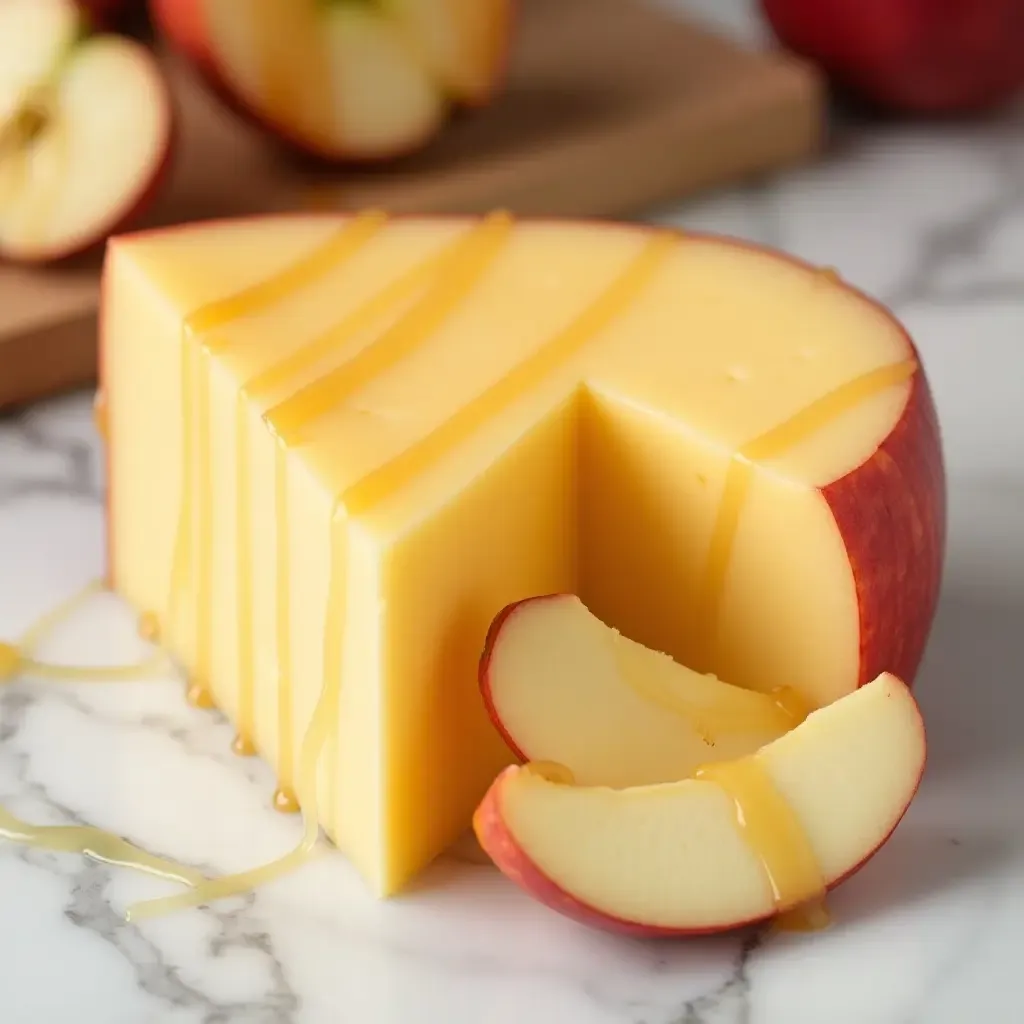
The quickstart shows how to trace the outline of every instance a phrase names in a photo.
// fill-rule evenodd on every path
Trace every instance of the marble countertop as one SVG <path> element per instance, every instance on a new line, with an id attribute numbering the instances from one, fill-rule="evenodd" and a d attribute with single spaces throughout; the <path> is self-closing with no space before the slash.
<path id="1" fill-rule="evenodd" d="M 951 525 L 943 598 L 918 688 L 929 732 L 930 762 L 920 794 L 896 834 L 864 871 L 833 895 L 834 927 L 816 935 L 746 935 L 668 944 L 625 940 L 583 929 L 529 902 L 486 865 L 439 862 L 411 892 L 386 904 L 372 901 L 342 857 L 327 855 L 264 890 L 201 910 L 129 926 L 120 915 L 127 901 L 163 891 L 155 881 L 74 857 L 0 846 L 0 1019 L 7 1024 L 238 1024 L 314 1024 L 349 1021 L 371 1024 L 956 1024 L 970 1020 L 1010 1024 L 1024 1020 L 1018 977 L 1024 937 L 1024 532 L 1013 523 L 1024 511 L 1024 111 L 965 126 L 846 125 L 823 163 L 767 183 L 700 199 L 663 214 L 672 223 L 748 236 L 831 266 L 893 306 L 918 341 L 936 393 L 950 474 Z M 264 766 L 229 754 L 230 728 L 218 715 L 186 706 L 179 681 L 63 686 L 21 680 L 0 690 L 0 804 L 36 823 L 95 823 L 162 853 L 219 872 L 244 868 L 290 849 L 300 826 L 267 808 L 271 776 Z M 102 469 L 87 395 L 50 402 L 0 424 L 0 637 L 13 638 L 45 610 L 102 571 Z M 46 653 L 78 662 L 135 656 L 132 617 L 114 597 L 100 596 L 57 633 Z M 756 25 L 730 7 L 737 30 L 756 33 Z"/>

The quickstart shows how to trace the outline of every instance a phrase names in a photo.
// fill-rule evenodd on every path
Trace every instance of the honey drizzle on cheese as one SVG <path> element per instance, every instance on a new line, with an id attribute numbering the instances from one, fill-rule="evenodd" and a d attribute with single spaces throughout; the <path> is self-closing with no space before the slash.
<path id="1" fill-rule="evenodd" d="M 210 567 L 212 516 L 209 470 L 208 392 L 209 378 L 203 371 L 202 361 L 218 349 L 216 344 L 203 336 L 236 320 L 262 312 L 333 270 L 357 251 L 383 224 L 386 216 L 372 210 L 352 219 L 310 252 L 276 274 L 230 296 L 199 308 L 185 318 L 182 330 L 181 409 L 182 413 L 182 490 L 172 564 L 168 617 L 174 620 L 182 595 L 191 580 L 195 581 L 194 634 L 196 661 L 193 702 L 206 705 L 211 699 L 200 691 L 209 689 L 209 652 L 211 621 Z"/>
<path id="2" fill-rule="evenodd" d="M 290 547 L 287 489 L 287 449 L 283 442 L 275 438 L 275 492 L 274 496 L 275 528 L 276 635 L 278 672 L 278 769 L 279 785 L 272 798 L 275 808 L 286 813 L 292 813 L 299 808 L 293 788 L 293 743 L 292 738 L 293 718 L 291 622 Z"/>
<path id="3" fill-rule="evenodd" d="M 521 363 L 419 441 L 369 474 L 345 492 L 343 502 L 350 516 L 358 515 L 389 496 L 464 440 L 476 429 L 509 406 L 532 386 L 563 365 L 627 309 L 636 298 L 678 242 L 675 232 L 659 232 L 645 244 L 639 253 L 616 280 L 567 326 Z"/>
<path id="4" fill-rule="evenodd" d="M 323 685 L 300 750 L 300 766 L 296 779 L 297 803 L 304 817 L 303 838 L 296 848 L 281 858 L 250 871 L 222 877 L 183 895 L 140 903 L 128 909 L 129 918 L 135 920 L 193 906 L 260 886 L 302 865 L 312 853 L 319 835 L 318 772 L 323 750 L 337 730 L 342 676 L 344 611 L 347 576 L 347 523 L 336 501 L 331 523 L 331 572 L 324 628 Z M 365 381 L 368 369 L 376 373 L 413 350 L 469 292 L 511 231 L 512 219 L 502 212 L 488 217 L 455 246 L 428 294 L 387 332 L 331 375 L 331 396 L 344 395 Z M 292 409 L 284 426 L 294 422 L 300 429 L 306 422 L 304 391 L 282 404 Z M 264 414 L 282 453 L 289 439 L 278 420 L 280 405 Z M 279 496 L 285 491 L 281 465 L 276 466 L 275 494 Z M 273 386 L 275 370 L 248 388 Z M 286 799 L 288 794 L 280 788 L 274 801 Z M 318 415 L 319 405 L 312 405 L 312 415 Z"/>
<path id="5" fill-rule="evenodd" d="M 736 760 L 704 766 L 695 773 L 696 779 L 713 783 L 722 789 L 734 803 L 737 825 L 750 848 L 759 858 L 770 886 L 776 911 L 783 912 L 823 898 L 826 888 L 817 859 L 802 825 L 793 809 L 774 783 L 758 754 Z"/>
<path id="6" fill-rule="evenodd" d="M 318 772 L 322 750 L 337 736 L 344 649 L 344 614 L 348 581 L 347 562 L 348 518 L 353 515 L 349 496 L 360 493 L 359 482 L 336 497 L 332 513 L 330 540 L 331 566 L 324 629 L 323 682 L 300 753 L 301 763 L 297 780 L 300 806 L 304 817 L 304 836 L 298 847 L 280 859 L 256 869 L 220 879 L 185 894 L 137 905 L 128 912 L 133 919 L 165 913 L 250 889 L 297 867 L 311 855 L 319 834 Z M 308 423 L 340 403 L 374 375 L 405 356 L 437 328 L 470 291 L 512 229 L 512 219 L 498 213 L 484 220 L 468 237 L 429 292 L 387 332 L 345 364 L 264 415 L 280 443 L 294 442 Z M 676 233 L 665 232 L 648 241 L 624 272 L 563 330 L 505 378 L 468 405 L 469 416 L 457 414 L 425 439 L 429 443 L 410 465 L 388 473 L 389 486 L 398 486 L 408 473 L 424 469 L 436 455 L 487 418 L 500 412 L 535 382 L 570 358 L 628 307 L 677 243 Z M 336 763 L 328 771 L 337 775 Z M 376 485 L 368 493 L 377 496 Z"/>
<path id="7" fill-rule="evenodd" d="M 398 321 L 348 361 L 264 414 L 277 440 L 276 495 L 279 577 L 288 572 L 286 478 L 286 455 L 288 442 L 297 440 L 293 435 L 326 410 L 324 398 L 339 404 L 369 380 L 416 349 L 469 293 L 497 255 L 512 229 L 512 219 L 505 213 L 492 214 L 471 230 L 453 248 L 431 287 Z M 328 694 L 341 676 L 342 645 L 340 635 L 344 621 L 330 610 L 344 607 L 343 593 L 347 577 L 338 567 L 343 562 L 345 522 L 343 509 L 335 501 L 331 521 L 331 569 L 325 634 L 323 694 Z M 282 720 L 280 737 L 282 765 L 291 757 L 292 722 Z M 275 796 L 275 805 L 282 809 L 297 809 L 301 804 L 284 785 Z M 344 322 L 351 327 L 362 320 L 358 310 Z M 303 782 L 307 793 L 315 789 L 315 779 Z M 288 628 L 279 611 L 279 631 Z M 362 308 L 376 310 L 376 302 L 372 299 Z"/>
<path id="8" fill-rule="evenodd" d="M 445 261 L 442 271 L 426 294 L 382 335 L 340 366 L 304 387 L 266 413 L 265 418 L 277 436 L 287 444 L 301 443 L 303 430 L 316 419 L 338 407 L 347 399 L 377 376 L 409 355 L 431 335 L 470 292 L 497 254 L 512 230 L 512 218 L 503 211 L 490 215 L 466 234 Z"/>
<path id="9" fill-rule="evenodd" d="M 918 368 L 915 360 L 907 360 L 869 371 L 838 387 L 808 405 L 786 420 L 745 444 L 735 453 L 729 465 L 707 556 L 698 605 L 703 620 L 697 634 L 706 646 L 702 660 L 706 668 L 712 660 L 721 603 L 724 596 L 725 582 L 740 518 L 757 463 L 776 458 L 812 436 L 832 421 L 872 397 L 911 378 Z"/>

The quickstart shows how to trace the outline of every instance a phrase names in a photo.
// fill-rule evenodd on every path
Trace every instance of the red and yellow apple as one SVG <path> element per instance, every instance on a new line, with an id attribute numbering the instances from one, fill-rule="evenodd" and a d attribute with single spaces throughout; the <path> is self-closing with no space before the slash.
<path id="1" fill-rule="evenodd" d="M 191 61 L 213 89 L 233 109 L 297 149 L 328 160 L 369 160 L 396 156 L 420 147 L 437 132 L 452 104 L 483 105 L 500 83 L 511 24 L 511 0 L 392 0 L 388 2 L 324 3 L 319 0 L 152 0 L 153 17 L 163 34 Z"/>
<path id="2" fill-rule="evenodd" d="M 937 114 L 965 112 L 987 107 L 1009 99 L 1024 86 L 1024 6 L 1017 0 L 761 0 L 762 8 L 781 43 L 818 63 L 839 83 L 880 105 L 900 111 Z"/>
<path id="3" fill-rule="evenodd" d="M 89 34 L 74 0 L 6 0 L 0 7 L 0 256 L 13 261 L 42 262 L 66 257 L 90 248 L 129 223 L 155 194 L 172 155 L 173 113 L 165 83 L 154 57 L 139 43 L 115 35 Z"/>
<path id="4" fill-rule="evenodd" d="M 488 635 L 480 666 L 480 689 L 492 722 L 520 760 L 556 762 L 567 767 L 580 785 L 625 787 L 673 781 L 687 777 L 703 764 L 743 757 L 787 732 L 802 720 L 806 712 L 795 693 L 766 694 L 733 686 L 685 667 L 668 656 L 638 644 L 598 620 L 575 595 L 558 594 L 524 600 L 506 607 L 496 618 Z"/>
<path id="5" fill-rule="evenodd" d="M 823 895 L 862 866 L 893 832 L 916 793 L 925 765 L 925 733 L 919 710 L 906 685 L 886 673 L 855 692 L 811 714 L 803 723 L 747 758 L 714 768 L 736 767 L 754 798 L 745 803 L 714 774 L 654 785 L 619 789 L 574 784 L 568 771 L 554 766 L 513 766 L 500 773 L 474 815 L 474 830 L 482 847 L 507 877 L 544 905 L 591 926 L 638 935 L 662 936 L 713 933 L 763 921 Z"/>

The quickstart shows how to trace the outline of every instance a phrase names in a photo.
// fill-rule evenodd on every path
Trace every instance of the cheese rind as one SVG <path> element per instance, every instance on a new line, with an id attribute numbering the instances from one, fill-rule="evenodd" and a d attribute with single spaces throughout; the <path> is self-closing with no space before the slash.
<path id="1" fill-rule="evenodd" d="M 541 592 L 577 591 L 597 615 L 640 642 L 749 688 L 793 686 L 820 705 L 855 687 L 863 675 L 864 618 L 888 611 L 863 601 L 848 538 L 826 495 L 870 463 L 925 386 L 907 335 L 881 309 L 836 281 L 780 256 L 719 239 L 665 235 L 619 225 L 484 222 L 412 218 L 386 223 L 332 269 L 297 278 L 266 308 L 242 305 L 183 339 L 182 326 L 196 311 L 284 275 L 353 225 L 335 216 L 293 216 L 201 225 L 120 238 L 111 245 L 104 280 L 103 375 L 110 420 L 112 579 L 129 600 L 158 616 L 164 641 L 192 672 L 205 656 L 212 695 L 285 779 L 291 779 L 320 693 L 339 686 L 337 714 L 319 771 L 321 823 L 379 893 L 392 893 L 463 831 L 494 774 L 511 759 L 479 702 L 475 666 L 491 619 L 504 604 Z M 191 564 L 176 620 L 166 621 L 181 512 L 207 540 L 208 565 Z M 475 232 L 487 240 L 486 259 L 424 329 L 424 313 L 455 279 L 443 258 Z M 198 401 L 209 423 L 204 452 L 183 458 L 183 409 Z M 374 369 L 316 404 L 295 400 L 349 365 Z M 209 464 L 203 513 L 182 489 L 185 461 Z M 182 385 L 182 345 L 193 352 L 201 376 Z M 709 573 L 716 532 L 729 540 L 719 571 Z M 912 435 L 901 459 L 933 458 Z M 849 407 L 829 400 L 865 380 Z M 381 302 L 411 272 L 414 285 Z M 239 582 L 252 596 L 240 617 Z M 804 425 L 767 444 L 793 419 Z"/>

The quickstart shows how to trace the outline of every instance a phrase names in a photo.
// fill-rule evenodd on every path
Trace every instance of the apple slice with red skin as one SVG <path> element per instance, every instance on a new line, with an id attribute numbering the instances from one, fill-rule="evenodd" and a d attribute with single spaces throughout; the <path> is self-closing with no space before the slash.
<path id="1" fill-rule="evenodd" d="M 452 102 L 478 106 L 487 101 L 500 83 L 511 20 L 511 0 L 392 0 L 388 3 L 326 3 L 321 0 L 152 0 L 153 17 L 161 32 L 195 67 L 219 98 L 238 114 L 295 149 L 331 162 L 384 160 L 421 148 L 440 128 Z"/>
<path id="2" fill-rule="evenodd" d="M 0 6 L 0 256 L 16 262 L 46 262 L 88 250 L 131 223 L 155 194 L 169 163 L 173 147 L 174 121 L 170 99 L 156 59 L 138 42 L 112 35 L 89 35 L 74 0 L 8 0 Z"/>
<path id="3" fill-rule="evenodd" d="M 925 734 L 920 712 L 908 688 L 893 675 L 884 675 L 812 714 L 803 723 L 750 757 L 795 824 L 794 847 L 806 844 L 815 863 L 806 877 L 778 892 L 778 876 L 786 870 L 785 858 L 801 856 L 771 836 L 775 862 L 743 829 L 737 803 L 713 776 L 627 789 L 579 786 L 545 776 L 544 767 L 511 766 L 497 777 L 474 815 L 474 830 L 484 850 L 506 876 L 541 903 L 590 926 L 642 936 L 674 936 L 717 932 L 764 921 L 839 884 L 865 863 L 890 837 L 915 795 L 925 766 Z M 747 806 L 748 822 L 764 809 Z"/>
<path id="4" fill-rule="evenodd" d="M 576 595 L 556 594 L 522 600 L 506 607 L 491 624 L 480 663 L 480 688 L 490 718 L 512 751 L 523 761 L 554 761 L 566 766 L 580 785 L 636 786 L 683 779 L 705 763 L 730 760 L 749 754 L 796 726 L 809 711 L 795 693 L 764 694 L 730 685 L 711 675 L 701 674 L 620 634 L 592 614 Z"/>

